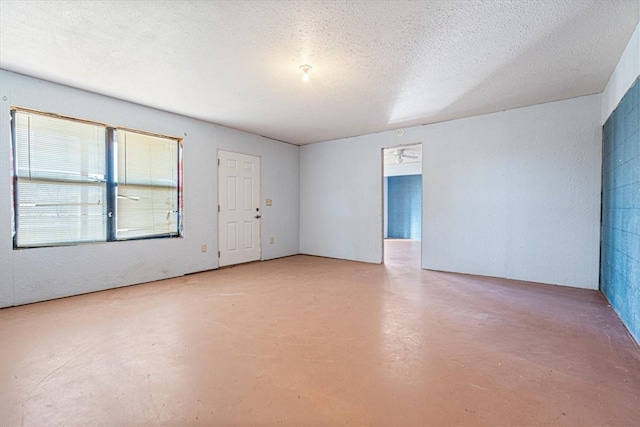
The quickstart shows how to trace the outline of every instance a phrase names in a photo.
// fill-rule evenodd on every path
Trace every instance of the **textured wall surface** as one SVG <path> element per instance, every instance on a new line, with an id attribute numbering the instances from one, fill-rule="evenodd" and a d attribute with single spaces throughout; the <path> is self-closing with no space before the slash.
<path id="1" fill-rule="evenodd" d="M 604 125 L 603 138 L 603 190 L 601 246 L 601 289 L 637 341 L 640 342 L 640 77 L 626 94 Z"/>
<path id="2" fill-rule="evenodd" d="M 598 288 L 599 233 L 602 139 L 600 120 L 600 95 L 594 95 L 434 125 L 427 141 L 423 145 L 424 212 L 422 264 L 425 268 L 508 278 L 594 289 Z"/>
<path id="3" fill-rule="evenodd" d="M 300 153 L 301 186 L 300 247 L 302 253 L 370 262 L 382 262 L 383 210 L 382 148 L 419 143 L 423 144 L 423 191 L 422 268 L 500 277 L 594 289 L 598 289 L 602 135 L 600 94 L 436 124 L 406 128 L 404 133 L 386 132 L 302 146 Z"/>
<path id="4" fill-rule="evenodd" d="M 222 149 L 260 156 L 262 167 L 262 199 L 273 199 L 273 206 L 262 206 L 262 259 L 269 259 L 298 253 L 299 173 L 299 148 L 262 137 L 68 87 L 0 70 L 0 207 L 0 307 L 21 304 L 134 284 L 217 268 L 217 150 Z M 183 138 L 184 180 L 184 238 L 160 239 L 91 244 L 61 247 L 13 250 L 11 234 L 10 174 L 10 120 L 9 109 L 13 105 Z M 268 244 L 268 236 L 275 236 L 274 244 Z M 208 245 L 207 252 L 201 252 L 202 244 Z"/>
<path id="5" fill-rule="evenodd" d="M 408 175 L 406 176 L 395 176 L 386 178 L 388 181 L 388 209 L 387 213 L 388 221 L 388 234 L 388 238 L 414 239 L 421 239 L 422 185 L 422 175 Z"/>

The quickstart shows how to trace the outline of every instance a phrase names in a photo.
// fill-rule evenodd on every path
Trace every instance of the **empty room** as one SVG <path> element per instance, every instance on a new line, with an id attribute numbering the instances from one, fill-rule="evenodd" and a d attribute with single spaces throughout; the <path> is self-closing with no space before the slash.
<path id="1" fill-rule="evenodd" d="M 491 426 L 640 426 L 640 4 L 639 0 L 230 1 L 0 0 L 0 426 L 287 425 Z"/>

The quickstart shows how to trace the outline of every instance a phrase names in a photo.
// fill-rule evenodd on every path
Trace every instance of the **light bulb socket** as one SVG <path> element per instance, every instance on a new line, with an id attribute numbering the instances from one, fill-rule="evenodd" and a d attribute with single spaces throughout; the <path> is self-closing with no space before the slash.
<path id="1" fill-rule="evenodd" d="M 309 73 L 312 68 L 310 65 L 304 64 L 299 67 L 300 69 L 303 73 L 303 81 L 305 81 L 305 82 L 309 80 Z"/>

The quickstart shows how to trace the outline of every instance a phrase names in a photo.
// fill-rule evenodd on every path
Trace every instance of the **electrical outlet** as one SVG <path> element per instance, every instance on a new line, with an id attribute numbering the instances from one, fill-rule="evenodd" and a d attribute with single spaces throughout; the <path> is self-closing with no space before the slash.
<path id="1" fill-rule="evenodd" d="M 272 244 L 274 244 L 274 238 L 272 235 L 269 239 L 269 243 Z"/>
<path id="2" fill-rule="evenodd" d="M 205 244 L 201 245 L 201 252 L 203 252 L 203 253 L 207 251 L 207 246 L 208 245 Z"/>

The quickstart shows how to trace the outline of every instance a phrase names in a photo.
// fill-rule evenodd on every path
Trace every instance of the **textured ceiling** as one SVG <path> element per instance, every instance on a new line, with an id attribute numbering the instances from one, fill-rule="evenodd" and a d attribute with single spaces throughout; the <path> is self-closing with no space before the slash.
<path id="1" fill-rule="evenodd" d="M 639 0 L 387 1 L 96 1 L 0 1 L 0 67 L 33 76 L 297 144 L 301 144 L 435 122 L 601 92 L 640 17 Z M 299 65 L 311 64 L 310 82 L 303 83 Z"/>

